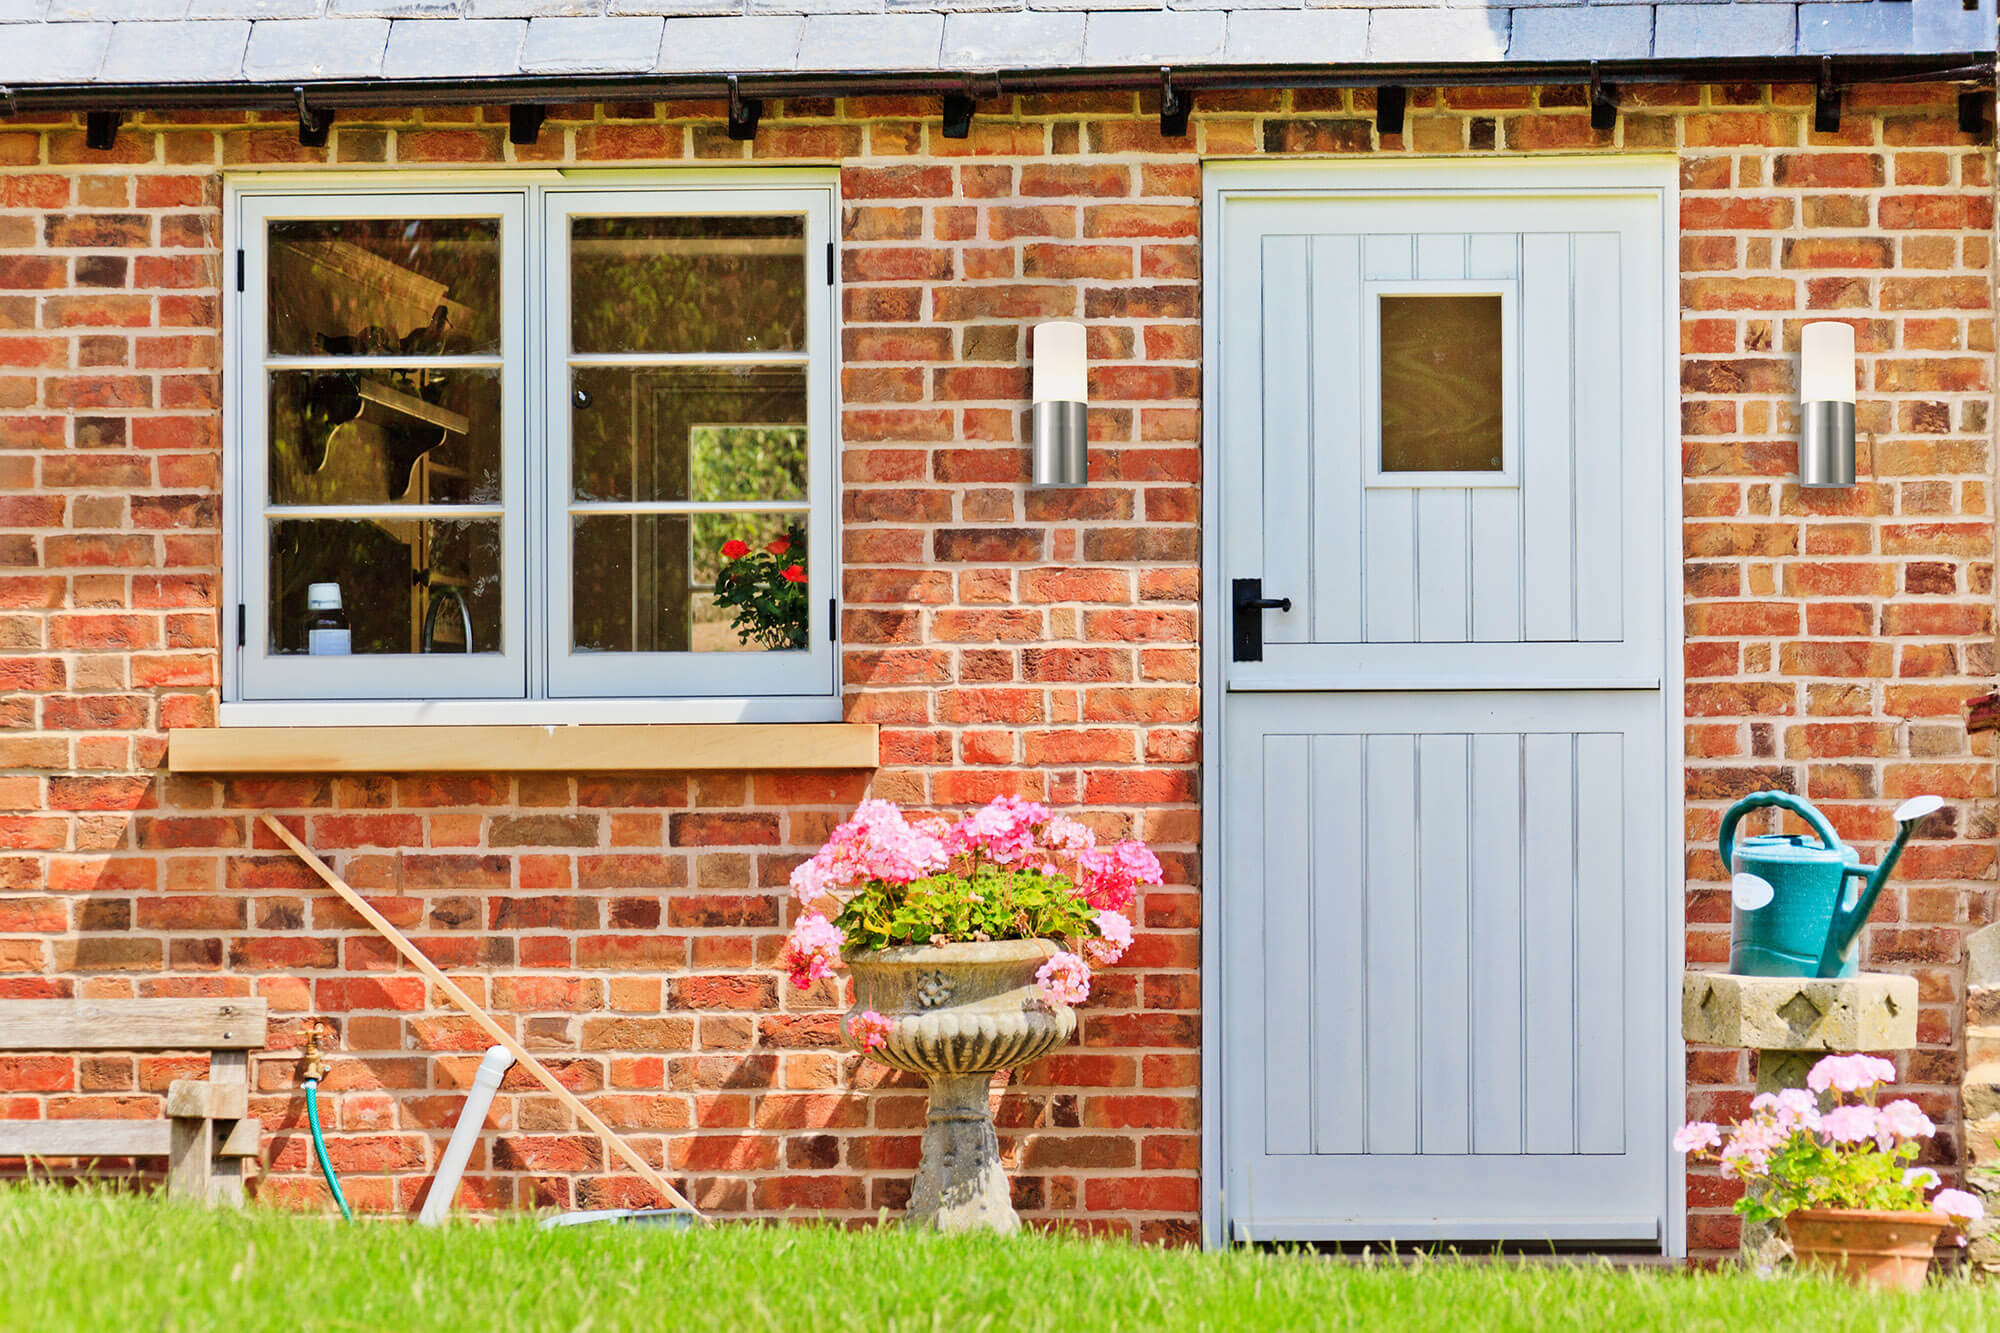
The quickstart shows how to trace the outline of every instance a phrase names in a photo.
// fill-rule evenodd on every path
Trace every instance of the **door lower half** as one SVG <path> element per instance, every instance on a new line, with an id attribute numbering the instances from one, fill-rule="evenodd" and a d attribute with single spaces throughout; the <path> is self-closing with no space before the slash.
<path id="1" fill-rule="evenodd" d="M 1664 599 L 1664 189 L 1487 190 L 1448 186 L 1433 189 L 1252 191 L 1222 195 L 1218 327 L 1218 589 L 1228 620 L 1221 673 L 1216 912 L 1222 1218 L 1237 1240 L 1663 1242 L 1669 1209 L 1669 972 L 1679 918 L 1668 877 L 1669 762 Z"/>

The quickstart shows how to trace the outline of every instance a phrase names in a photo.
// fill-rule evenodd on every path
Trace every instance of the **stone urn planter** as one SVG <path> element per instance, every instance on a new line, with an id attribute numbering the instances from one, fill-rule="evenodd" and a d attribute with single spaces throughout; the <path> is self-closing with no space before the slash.
<path id="1" fill-rule="evenodd" d="M 1947 1215 L 1931 1212 L 1831 1209 L 1800 1209 L 1788 1214 L 1784 1221 L 1798 1265 L 1833 1274 L 1854 1285 L 1916 1292 L 1924 1286 L 1939 1235 L 1954 1224 Z"/>
<path id="2" fill-rule="evenodd" d="M 1022 1225 L 1012 1206 L 988 1101 L 992 1073 L 1033 1062 L 1070 1040 L 1077 1027 L 1073 1009 L 1045 998 L 1036 985 L 1036 972 L 1059 948 L 1051 940 L 1031 939 L 891 947 L 844 957 L 854 982 L 855 1006 L 839 1020 L 842 1039 L 854 1050 L 864 1049 L 853 1028 L 857 1016 L 872 1009 L 890 1023 L 886 1041 L 866 1053 L 875 1060 L 926 1077 L 930 1091 L 921 1162 L 913 1182 L 909 1224 L 950 1232 L 979 1230 L 1012 1233 Z"/>

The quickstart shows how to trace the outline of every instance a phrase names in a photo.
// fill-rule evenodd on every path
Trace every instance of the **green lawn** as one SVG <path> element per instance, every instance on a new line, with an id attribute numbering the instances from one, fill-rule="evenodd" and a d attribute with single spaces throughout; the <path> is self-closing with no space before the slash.
<path id="1" fill-rule="evenodd" d="M 2000 1293 L 1950 1281 L 1919 1297 L 1870 1297 L 1809 1279 L 1456 1264 L 1364 1267 L 1281 1253 L 1196 1254 L 1037 1236 L 1008 1241 L 910 1236 L 897 1231 L 734 1225 L 678 1234 L 625 1226 L 540 1232 L 524 1221 L 426 1231 L 396 1221 L 356 1224 L 253 1210 L 246 1215 L 184 1208 L 133 1195 L 0 1187 L 0 1327 L 31 1330 L 390 1329 L 648 1330 L 657 1333 L 718 1329 L 853 1330 L 1303 1329 L 1596 1330 L 1964 1330 L 2000 1328 Z"/>

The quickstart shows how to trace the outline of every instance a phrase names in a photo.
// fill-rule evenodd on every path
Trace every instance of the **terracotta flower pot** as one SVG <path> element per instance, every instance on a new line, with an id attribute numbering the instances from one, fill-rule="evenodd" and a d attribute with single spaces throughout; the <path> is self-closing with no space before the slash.
<path id="1" fill-rule="evenodd" d="M 1916 1292 L 1924 1286 L 1939 1234 L 1952 1225 L 1950 1218 L 1938 1213 L 1873 1210 L 1801 1209 L 1787 1215 L 1785 1223 L 1798 1264 L 1831 1273 L 1855 1285 Z"/>
<path id="2" fill-rule="evenodd" d="M 861 1011 L 874 1010 L 890 1022 L 887 1042 L 867 1054 L 883 1063 L 925 1076 L 931 1089 L 920 1167 L 914 1180 L 908 1218 L 911 1224 L 947 1231 L 1016 1231 L 1021 1225 L 1012 1206 L 988 1102 L 992 1073 L 1036 1061 L 1070 1039 L 1077 1027 L 1073 1009 L 1049 1001 L 1037 988 L 1035 972 L 1058 948 L 1051 941 L 1038 939 L 898 947 L 848 956 L 845 960 L 854 981 L 855 1007 L 839 1021 L 842 1040 L 859 1051 L 852 1023 Z"/>

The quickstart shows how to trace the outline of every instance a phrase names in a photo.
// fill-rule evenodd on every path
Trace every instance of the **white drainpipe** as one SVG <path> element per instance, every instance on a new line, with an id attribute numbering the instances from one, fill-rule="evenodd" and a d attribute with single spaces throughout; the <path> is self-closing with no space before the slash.
<path id="1" fill-rule="evenodd" d="M 494 1045 L 487 1050 L 466 1099 L 418 1220 L 421 1225 L 434 1226 L 443 1222 L 453 1205 L 462 1174 L 475 1142 L 481 1134 L 488 1110 L 505 1074 L 515 1063 L 514 1057 L 502 1046 Z"/>

